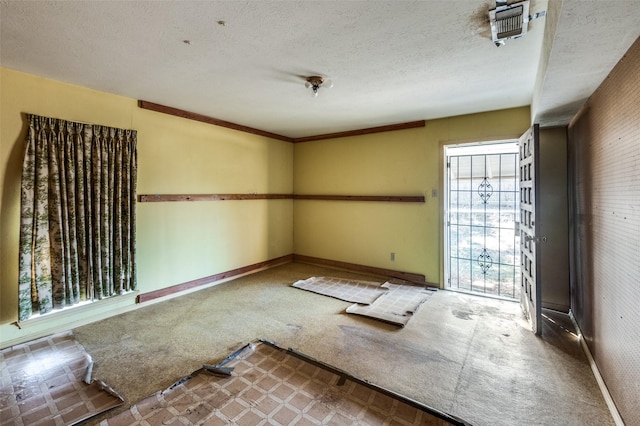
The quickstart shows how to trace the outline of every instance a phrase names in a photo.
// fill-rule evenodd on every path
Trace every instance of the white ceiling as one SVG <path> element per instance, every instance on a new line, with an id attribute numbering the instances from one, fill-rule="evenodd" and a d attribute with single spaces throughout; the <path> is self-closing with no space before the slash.
<path id="1" fill-rule="evenodd" d="M 77 85 L 178 108 L 289 137 L 307 136 L 535 104 L 534 117 L 543 124 L 566 124 L 640 34 L 640 0 L 594 1 L 568 0 L 531 0 L 531 14 L 549 9 L 551 15 L 532 21 L 527 35 L 498 48 L 491 42 L 487 11 L 496 5 L 492 0 L 354 1 L 0 1 L 1 66 Z M 334 86 L 313 99 L 302 77 L 317 74 L 333 79 Z"/>

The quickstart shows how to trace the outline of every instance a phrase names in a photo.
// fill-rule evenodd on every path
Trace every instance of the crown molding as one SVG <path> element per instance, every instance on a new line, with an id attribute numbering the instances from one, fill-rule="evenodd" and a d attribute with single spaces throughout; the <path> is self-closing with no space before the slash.
<path id="1" fill-rule="evenodd" d="M 412 128 L 425 127 L 426 121 L 424 120 L 394 124 L 361 129 L 295 138 L 289 137 L 238 124 L 188 111 L 143 100 L 138 100 L 138 107 L 144 109 L 162 113 L 227 128 L 291 143 L 299 143 L 361 135 L 394 131 Z"/>
<path id="2" fill-rule="evenodd" d="M 153 111 L 188 119 L 214 125 L 266 137 L 287 142 L 294 143 L 293 139 L 285 136 L 238 124 L 195 113 L 151 102 L 140 100 L 138 102 L 139 108 Z"/>

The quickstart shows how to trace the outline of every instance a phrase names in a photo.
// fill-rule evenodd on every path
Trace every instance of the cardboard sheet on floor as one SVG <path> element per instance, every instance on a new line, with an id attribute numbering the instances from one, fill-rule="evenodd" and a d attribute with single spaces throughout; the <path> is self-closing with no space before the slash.
<path id="1" fill-rule="evenodd" d="M 292 284 L 293 287 L 340 299 L 345 301 L 363 304 L 371 304 L 382 295 L 387 292 L 386 288 L 381 287 L 381 283 L 330 277 L 312 277 L 307 279 L 298 281 Z"/>
<path id="2" fill-rule="evenodd" d="M 351 376 L 326 364 L 321 363 L 294 351 L 280 348 L 272 343 L 262 340 L 248 344 L 214 367 L 230 372 L 230 376 L 212 373 L 210 367 L 201 369 L 179 381 L 165 391 L 157 393 L 137 403 L 129 410 L 101 422 L 100 426 L 122 426 L 148 424 L 256 425 L 261 424 L 311 424 L 428 425 L 468 425 L 464 421 Z"/>
<path id="3" fill-rule="evenodd" d="M 125 401 L 103 382 L 91 380 L 92 360 L 70 331 L 68 331 L 2 350 L 0 354 L 0 422 L 3 426 L 42 425 L 74 425 L 122 404 Z"/>
<path id="4" fill-rule="evenodd" d="M 434 290 L 427 289 L 421 286 L 411 285 L 393 284 L 388 282 L 380 286 L 388 290 L 373 303 L 369 305 L 355 304 L 347 308 L 346 312 L 369 317 L 377 319 L 404 327 L 418 309 L 434 292 Z"/>

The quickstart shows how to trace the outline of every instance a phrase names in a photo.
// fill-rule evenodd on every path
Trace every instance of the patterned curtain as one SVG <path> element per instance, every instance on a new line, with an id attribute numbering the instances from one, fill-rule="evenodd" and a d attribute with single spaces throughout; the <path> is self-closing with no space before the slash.
<path id="1" fill-rule="evenodd" d="M 137 172 L 136 131 L 74 122 L 28 114 L 29 129 L 26 140 L 22 176 L 19 275 L 19 321 L 27 320 L 34 312 L 45 313 L 85 301 L 94 301 L 136 289 L 135 238 L 136 177 Z"/>

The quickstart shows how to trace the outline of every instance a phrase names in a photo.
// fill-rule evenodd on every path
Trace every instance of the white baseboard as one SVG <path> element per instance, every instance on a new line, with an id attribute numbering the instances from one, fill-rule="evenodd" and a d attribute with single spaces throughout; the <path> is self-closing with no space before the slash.
<path id="1" fill-rule="evenodd" d="M 3 337 L 0 341 L 0 349 L 10 347 L 53 334 L 79 327 L 139 308 L 135 301 L 138 292 L 132 292 L 126 294 L 71 308 L 32 318 L 25 321 L 4 324 L 0 325 L 0 333 Z"/>
<path id="2" fill-rule="evenodd" d="M 616 425 L 617 426 L 625 426 L 624 422 L 616 406 L 600 373 L 597 365 L 593 357 L 581 331 L 579 326 L 576 321 L 572 311 L 570 309 L 569 315 L 578 335 L 578 337 L 584 352 L 587 358 L 593 373 L 604 399 Z"/>

